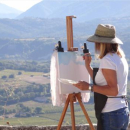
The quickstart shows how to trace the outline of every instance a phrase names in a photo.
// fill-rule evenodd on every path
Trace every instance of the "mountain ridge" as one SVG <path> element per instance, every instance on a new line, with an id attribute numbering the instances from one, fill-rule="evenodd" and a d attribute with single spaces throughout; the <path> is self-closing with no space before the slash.
<path id="1" fill-rule="evenodd" d="M 0 4 L 0 18 L 14 18 L 21 14 L 23 12 L 21 11 L 16 9 L 1 3 Z"/>
<path id="2" fill-rule="evenodd" d="M 77 0 L 75 1 L 72 0 L 68 1 L 69 0 L 65 1 L 63 0 L 59 1 L 55 0 L 51 1 L 44 0 L 40 2 L 33 6 L 25 12 L 19 15 L 17 18 L 32 17 L 37 18 L 35 17 L 44 18 L 64 18 L 69 15 L 76 15 L 78 20 L 79 21 L 83 21 L 90 20 L 98 18 L 118 17 L 123 17 L 128 15 L 129 17 L 130 12 L 129 7 L 130 9 L 130 1 L 116 1 L 118 0 L 112 1 L 103 1 L 105 2 L 98 0 L 100 1 L 88 1 L 90 0 L 82 1 Z"/>

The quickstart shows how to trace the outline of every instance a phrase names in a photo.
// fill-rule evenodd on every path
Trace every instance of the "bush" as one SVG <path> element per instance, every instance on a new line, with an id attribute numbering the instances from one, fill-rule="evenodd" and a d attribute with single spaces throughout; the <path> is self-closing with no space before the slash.
<path id="1" fill-rule="evenodd" d="M 26 117 L 31 117 L 33 115 L 31 113 L 27 112 L 26 115 Z"/>
<path id="2" fill-rule="evenodd" d="M 15 77 L 14 74 L 11 74 L 10 76 L 9 74 L 9 78 L 14 78 Z"/>
<path id="3" fill-rule="evenodd" d="M 18 75 L 21 75 L 22 73 L 23 72 L 18 72 Z"/>
<path id="4" fill-rule="evenodd" d="M 35 113 L 37 113 L 38 114 L 42 112 L 42 108 L 40 107 L 36 107 L 35 109 Z"/>
<path id="5" fill-rule="evenodd" d="M 8 77 L 4 75 L 0 78 L 5 79 Z"/>

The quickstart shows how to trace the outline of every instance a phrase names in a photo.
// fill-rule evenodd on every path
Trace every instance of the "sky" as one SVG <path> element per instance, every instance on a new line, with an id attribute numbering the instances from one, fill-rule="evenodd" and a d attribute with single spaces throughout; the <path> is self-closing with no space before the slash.
<path id="1" fill-rule="evenodd" d="M 25 11 L 37 3 L 38 3 L 43 0 L 0 0 L 0 3 L 5 4 L 16 9 L 20 10 L 21 11 Z"/>

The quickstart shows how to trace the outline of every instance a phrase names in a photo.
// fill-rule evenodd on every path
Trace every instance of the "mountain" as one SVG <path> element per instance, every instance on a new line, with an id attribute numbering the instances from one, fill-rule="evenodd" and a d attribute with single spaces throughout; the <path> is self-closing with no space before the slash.
<path id="1" fill-rule="evenodd" d="M 66 31 L 66 23 L 65 19 L 53 19 L 33 18 L 26 18 L 22 19 L 0 19 L 0 59 L 16 59 L 33 60 L 37 60 L 50 59 L 50 57 L 57 42 L 61 40 L 62 44 L 66 51 L 67 46 Z M 102 24 L 108 23 L 116 26 L 117 34 L 118 37 L 122 40 L 124 44 L 122 47 L 125 51 L 126 56 L 130 59 L 130 45 L 129 47 L 130 39 L 130 17 L 117 17 L 119 18 L 103 19 L 97 19 L 85 22 L 79 23 L 75 21 L 73 23 L 74 44 L 74 47 L 76 47 L 80 48 L 86 40 L 88 35 L 94 34 L 95 29 L 99 23 L 104 23 Z M 94 51 L 93 43 L 89 43 L 88 46 L 92 53 L 93 50 Z"/>
<path id="2" fill-rule="evenodd" d="M 46 37 L 65 37 L 66 35 L 66 25 L 65 20 L 61 19 L 51 19 L 35 18 L 26 18 L 22 19 L 0 19 L 0 38 L 29 38 Z"/>
<path id="3" fill-rule="evenodd" d="M 65 38 L 66 36 L 66 23 L 65 19 L 59 18 L 46 19 L 42 18 L 24 18 L 22 19 L 0 19 L 0 38 L 37 38 L 41 37 L 60 38 Z M 74 37 L 80 37 L 85 36 L 91 34 L 93 34 L 95 29 L 97 25 L 101 23 L 106 24 L 111 24 L 116 26 L 117 34 L 118 35 L 125 39 L 124 37 L 130 35 L 130 30 L 129 32 L 130 26 L 130 17 L 117 17 L 119 18 L 115 18 L 97 19 L 88 21 L 80 23 L 79 21 L 78 23 L 76 18 L 73 22 L 73 27 Z M 129 38 L 128 36 L 127 39 Z"/>
<path id="4" fill-rule="evenodd" d="M 17 10 L 4 4 L 1 4 L 0 2 L 0 18 L 14 18 L 21 14 L 23 12 L 18 10 Z"/>
<path id="5" fill-rule="evenodd" d="M 25 12 L 19 15 L 17 18 L 31 17 L 35 17 L 36 19 L 36 17 L 43 18 L 50 18 L 54 17 L 52 16 L 58 8 L 62 7 L 66 6 L 65 7 L 69 6 L 70 3 L 74 3 L 70 1 L 69 2 L 67 1 L 61 0 L 63 1 L 55 0 L 43 0 L 43 1 L 33 6 Z"/>
<path id="6" fill-rule="evenodd" d="M 64 18 L 69 15 L 76 15 L 78 21 L 85 21 L 94 19 L 98 18 L 102 18 L 119 17 L 130 16 L 130 9 L 129 11 L 130 5 L 130 1 L 126 0 L 105 0 L 107 1 L 101 0 L 74 0 L 76 1 L 72 0 L 44 0 L 39 3 L 35 5 L 29 9 L 25 12 L 19 15 L 17 18 L 31 17 L 48 18 Z"/>

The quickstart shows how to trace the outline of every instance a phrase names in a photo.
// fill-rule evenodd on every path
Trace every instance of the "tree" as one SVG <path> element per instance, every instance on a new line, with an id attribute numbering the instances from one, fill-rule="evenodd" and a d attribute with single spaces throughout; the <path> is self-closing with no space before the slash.
<path id="1" fill-rule="evenodd" d="M 0 78 L 5 79 L 8 77 L 4 75 Z"/>
<path id="2" fill-rule="evenodd" d="M 42 108 L 40 107 L 36 107 L 35 109 L 35 113 L 37 113 L 38 114 L 42 112 Z"/>
<path id="3" fill-rule="evenodd" d="M 19 75 L 21 75 L 23 73 L 19 71 L 18 74 Z"/>
<path id="4" fill-rule="evenodd" d="M 10 76 L 9 74 L 9 78 L 14 78 L 15 77 L 14 74 L 11 74 Z"/>
<path id="5" fill-rule="evenodd" d="M 22 103 L 18 103 L 20 104 L 16 104 L 21 108 L 24 108 L 24 105 Z"/>

